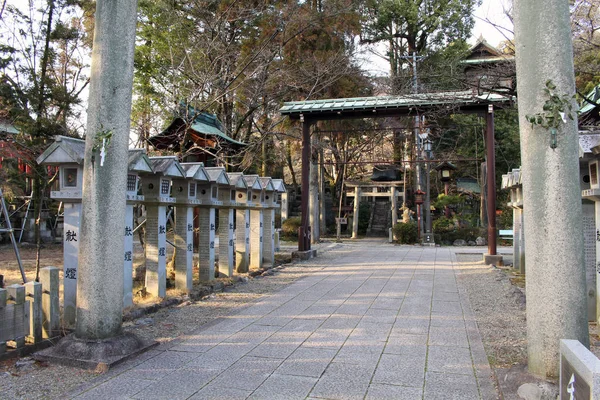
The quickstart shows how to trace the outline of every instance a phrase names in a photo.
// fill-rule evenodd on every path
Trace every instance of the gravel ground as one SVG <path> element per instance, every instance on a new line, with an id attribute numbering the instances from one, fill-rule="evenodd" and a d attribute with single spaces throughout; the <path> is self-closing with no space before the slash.
<path id="1" fill-rule="evenodd" d="M 249 278 L 247 283 L 238 283 L 234 286 L 228 287 L 225 292 L 211 295 L 201 301 L 186 301 L 177 306 L 162 309 L 155 313 L 134 321 L 123 323 L 124 330 L 132 332 L 143 338 L 164 342 L 175 338 L 217 318 L 239 311 L 254 301 L 266 295 L 280 290 L 296 280 L 322 269 L 322 267 L 316 267 L 307 262 L 295 264 L 286 264 L 274 270 L 274 274 L 263 277 Z M 99 375 L 95 372 L 37 362 L 27 358 L 19 360 L 8 360 L 0 363 L 0 399 L 63 399 L 62 394 Z M 322 243 L 319 250 L 319 261 L 328 258 L 326 248 L 331 243 Z"/>

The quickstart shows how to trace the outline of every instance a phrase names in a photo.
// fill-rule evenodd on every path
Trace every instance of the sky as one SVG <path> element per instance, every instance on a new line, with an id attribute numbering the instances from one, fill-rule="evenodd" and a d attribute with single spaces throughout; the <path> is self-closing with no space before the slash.
<path id="1" fill-rule="evenodd" d="M 475 25 L 471 39 L 468 42 L 473 45 L 482 34 L 489 44 L 496 46 L 502 41 L 513 38 L 512 27 L 512 23 L 509 18 L 505 15 L 504 10 L 510 10 L 512 1 L 510 0 L 484 0 L 481 5 L 477 10 L 475 14 Z M 485 21 L 488 20 L 501 27 L 497 28 Z"/>

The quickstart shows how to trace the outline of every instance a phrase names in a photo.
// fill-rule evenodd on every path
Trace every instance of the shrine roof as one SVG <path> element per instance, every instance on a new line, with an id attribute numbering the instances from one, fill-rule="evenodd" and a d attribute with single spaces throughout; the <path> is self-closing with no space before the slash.
<path id="1" fill-rule="evenodd" d="M 188 130 L 195 134 L 213 138 L 217 140 L 222 140 L 231 145 L 236 146 L 245 146 L 246 144 L 229 137 L 224 131 L 223 126 L 216 115 L 197 110 L 189 105 L 186 109 L 184 105 L 184 111 L 182 111 L 180 116 L 175 117 L 167 128 L 157 135 L 151 137 L 147 140 L 157 149 L 168 149 L 174 151 L 179 151 L 180 144 Z M 185 145 L 192 145 L 197 138 L 192 137 Z"/>
<path id="2" fill-rule="evenodd" d="M 280 110 L 281 115 L 286 115 L 293 119 L 298 119 L 302 116 L 309 119 L 318 120 L 327 120 L 343 118 L 367 118 L 388 116 L 415 115 L 426 111 L 445 108 L 460 111 L 485 111 L 488 104 L 503 104 L 513 102 L 513 97 L 492 92 L 479 94 L 470 91 L 462 91 L 412 94 L 408 95 L 364 97 L 358 98 L 347 98 L 286 102 Z"/>

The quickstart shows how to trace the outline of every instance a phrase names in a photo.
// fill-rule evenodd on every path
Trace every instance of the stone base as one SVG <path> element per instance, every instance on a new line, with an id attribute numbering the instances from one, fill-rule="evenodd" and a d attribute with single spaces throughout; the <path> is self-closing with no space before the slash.
<path id="1" fill-rule="evenodd" d="M 292 260 L 302 260 L 300 261 L 308 260 L 317 256 L 317 250 L 315 249 L 310 249 L 312 250 L 302 251 L 296 251 L 292 252 Z"/>
<path id="2" fill-rule="evenodd" d="M 502 266 L 504 265 L 503 260 L 503 256 L 501 255 L 494 255 L 484 254 L 483 257 L 484 263 L 487 265 L 492 264 L 496 266 Z"/>
<path id="3" fill-rule="evenodd" d="M 148 342 L 144 341 L 132 334 L 127 333 L 122 335 L 102 340 L 85 340 L 76 338 L 74 334 L 69 335 L 65 337 L 55 346 L 45 350 L 35 353 L 33 356 L 36 360 L 85 369 L 96 370 L 100 372 L 105 372 L 111 367 L 116 365 L 146 351 L 158 345 L 158 342 Z"/>

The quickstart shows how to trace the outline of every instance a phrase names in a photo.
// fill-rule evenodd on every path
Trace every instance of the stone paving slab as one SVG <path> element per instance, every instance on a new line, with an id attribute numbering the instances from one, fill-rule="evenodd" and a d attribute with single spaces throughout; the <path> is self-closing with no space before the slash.
<path id="1" fill-rule="evenodd" d="M 319 272 L 293 283 L 280 292 L 264 297 L 237 313 L 213 322 L 120 366 L 69 394 L 64 398 L 159 399 L 395 399 L 402 400 L 471 399 L 488 400 L 496 397 L 487 360 L 467 295 L 457 280 L 456 259 L 452 249 L 444 248 L 389 245 L 381 241 L 365 240 L 335 246 L 304 264 L 323 267 Z"/>

